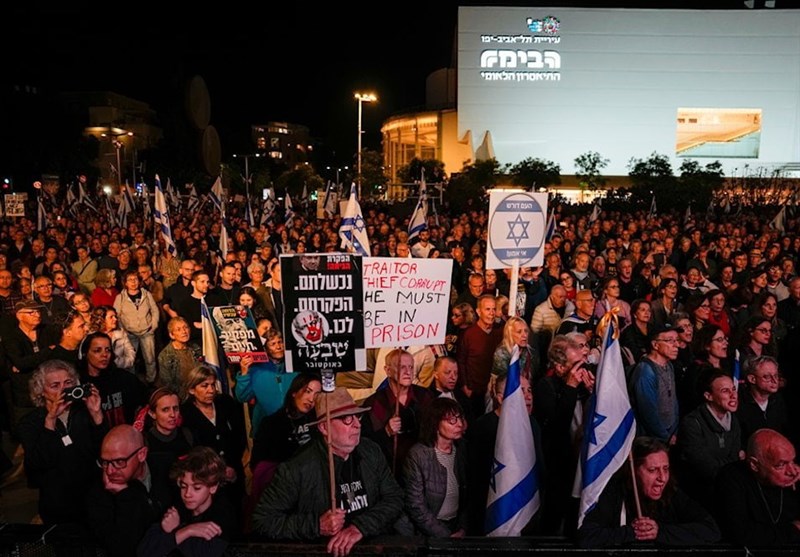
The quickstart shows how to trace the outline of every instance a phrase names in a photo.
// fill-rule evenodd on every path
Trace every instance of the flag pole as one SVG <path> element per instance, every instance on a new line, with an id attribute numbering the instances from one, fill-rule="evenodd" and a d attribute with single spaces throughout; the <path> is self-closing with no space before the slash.
<path id="1" fill-rule="evenodd" d="M 514 317 L 516 314 L 518 290 L 519 276 L 519 259 L 515 259 L 513 263 L 509 289 L 509 302 L 508 306 L 509 317 Z"/>
<path id="2" fill-rule="evenodd" d="M 336 512 L 335 478 L 333 449 L 331 439 L 331 423 L 330 400 L 329 396 L 335 389 L 335 377 L 332 369 L 321 370 L 322 388 L 325 398 L 326 417 L 325 415 L 327 436 L 326 439 L 328 463 L 329 475 L 329 489 L 331 512 Z"/>
<path id="3" fill-rule="evenodd" d="M 629 462 L 631 471 L 631 475 L 633 491 L 637 514 L 637 518 L 641 518 L 642 514 L 641 505 L 636 478 L 632 449 L 629 453 Z"/>

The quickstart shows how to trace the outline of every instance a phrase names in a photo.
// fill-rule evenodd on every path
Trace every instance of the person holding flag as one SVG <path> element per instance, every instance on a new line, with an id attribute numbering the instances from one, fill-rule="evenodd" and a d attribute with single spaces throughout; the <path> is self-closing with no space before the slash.
<path id="1" fill-rule="evenodd" d="M 504 389 L 498 424 L 486 511 L 485 526 L 486 535 L 491 537 L 508 536 L 519 536 L 540 508 L 541 499 L 538 462 L 529 415 L 529 396 L 524 392 L 520 368 L 519 348 L 514 346 Z"/>
<path id="2" fill-rule="evenodd" d="M 467 531 L 468 535 L 483 535 L 487 532 L 486 525 L 487 499 L 494 477 L 494 464 L 500 416 L 502 411 L 509 371 L 497 375 L 492 386 L 492 394 L 494 411 L 487 413 L 470 423 L 467 447 L 468 467 L 468 520 Z M 541 447 L 541 431 L 538 423 L 532 414 L 533 406 L 533 397 L 530 382 L 520 371 L 519 387 L 532 434 L 534 450 L 540 481 L 544 476 L 544 466 Z M 526 532 L 538 530 L 538 517 L 523 530 Z"/>
<path id="3" fill-rule="evenodd" d="M 720 539 L 720 530 L 713 518 L 703 507 L 678 488 L 670 472 L 669 449 L 665 443 L 657 439 L 641 436 L 632 443 L 630 466 L 624 466 L 621 472 L 613 477 L 588 513 L 578 532 L 578 544 L 586 548 L 616 547 L 637 542 L 655 542 L 660 545 L 675 546 L 695 546 L 713 543 Z M 624 463 L 624 454 L 620 464 Z"/>

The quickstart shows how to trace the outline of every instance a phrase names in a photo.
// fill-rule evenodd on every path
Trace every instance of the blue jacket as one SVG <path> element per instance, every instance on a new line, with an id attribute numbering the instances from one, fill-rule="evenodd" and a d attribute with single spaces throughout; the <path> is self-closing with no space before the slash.
<path id="1" fill-rule="evenodd" d="M 254 364 L 250 367 L 247 374 L 243 376 L 240 371 L 236 376 L 235 397 L 241 402 L 246 403 L 255 398 L 256 402 L 253 414 L 251 436 L 255 437 L 262 420 L 275 412 L 283 406 L 285 396 L 296 374 L 286 372 L 284 363 L 265 362 Z"/>
<path id="2" fill-rule="evenodd" d="M 673 368 L 669 364 L 668 377 L 661 378 L 657 375 L 650 359 L 645 356 L 633 370 L 630 387 L 631 395 L 631 402 L 636 415 L 638 435 L 645 435 L 655 437 L 664 441 L 668 441 L 672 435 L 676 433 L 679 425 L 679 412 Z M 671 381 L 671 394 L 668 401 L 668 407 L 659 407 L 659 388 L 669 387 L 660 385 L 660 381 Z M 668 421 L 664 415 L 667 411 L 672 415 L 672 419 Z"/>

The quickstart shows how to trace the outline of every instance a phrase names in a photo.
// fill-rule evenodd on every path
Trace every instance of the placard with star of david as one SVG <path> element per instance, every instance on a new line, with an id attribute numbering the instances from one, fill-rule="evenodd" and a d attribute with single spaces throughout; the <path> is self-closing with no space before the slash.
<path id="1" fill-rule="evenodd" d="M 520 267 L 543 265 L 543 250 L 547 210 L 547 194 L 502 190 L 492 190 L 490 194 L 490 210 L 486 267 L 490 269 L 511 268 L 517 260 Z"/>

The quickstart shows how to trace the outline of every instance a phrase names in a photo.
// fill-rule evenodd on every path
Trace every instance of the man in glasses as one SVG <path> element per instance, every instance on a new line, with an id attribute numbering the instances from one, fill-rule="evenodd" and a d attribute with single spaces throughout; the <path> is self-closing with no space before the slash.
<path id="1" fill-rule="evenodd" d="M 767 428 L 774 430 L 790 438 L 794 438 L 794 432 L 790 428 L 789 410 L 783 395 L 780 391 L 781 383 L 781 378 L 777 361 L 769 356 L 760 356 L 746 360 L 743 371 L 746 383 L 740 389 L 739 395 L 740 401 L 737 416 L 740 422 L 742 437 L 742 446 L 746 444 L 751 434 L 760 429 Z"/>
<path id="2" fill-rule="evenodd" d="M 315 540 L 321 537 L 328 538 L 327 551 L 335 556 L 346 556 L 356 543 L 365 537 L 390 533 L 403 505 L 403 492 L 394 479 L 379 447 L 368 439 L 361 439 L 361 414 L 370 410 L 366 407 L 358 407 L 346 389 L 341 387 L 330 393 L 318 393 L 315 402 L 318 430 L 321 435 L 304 447 L 295 457 L 280 465 L 274 478 L 262 495 L 253 515 L 253 523 L 256 531 L 275 539 L 292 539 Z M 330 443 L 333 454 L 334 501 L 331 505 L 328 478 L 329 470 L 326 441 Z"/>
<path id="3" fill-rule="evenodd" d="M 158 520 L 165 509 L 147 493 L 151 484 L 147 460 L 147 451 L 142 434 L 130 425 L 120 425 L 111 429 L 103 439 L 97 464 L 102 470 L 102 479 L 91 488 L 87 496 L 87 518 L 89 527 L 100 543 L 112 557 L 134 556 L 139 542 L 149 525 Z"/>
<path id="4" fill-rule="evenodd" d="M 657 438 L 672 445 L 676 442 L 676 434 L 679 423 L 679 417 L 675 375 L 672 363 L 678 356 L 679 348 L 679 334 L 683 330 L 668 323 L 661 326 L 655 326 L 650 333 L 650 351 L 640 361 L 633 370 L 629 386 L 631 393 L 631 404 L 636 416 L 638 434 Z"/>
<path id="5" fill-rule="evenodd" d="M 34 281 L 33 287 L 34 299 L 42 309 L 41 320 L 46 325 L 56 324 L 58 328 L 71 309 L 69 302 L 61 296 L 54 295 L 54 287 L 52 279 L 46 276 L 39 276 Z"/>

